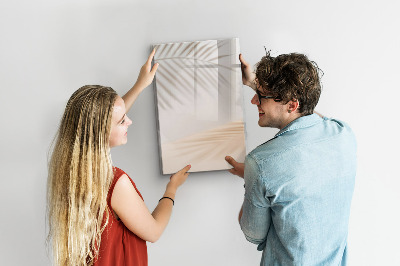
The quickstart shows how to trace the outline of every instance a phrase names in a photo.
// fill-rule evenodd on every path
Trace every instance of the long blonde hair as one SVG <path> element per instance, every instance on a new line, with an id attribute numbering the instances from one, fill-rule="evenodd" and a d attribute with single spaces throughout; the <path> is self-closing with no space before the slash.
<path id="1" fill-rule="evenodd" d="M 48 242 L 52 245 L 53 260 L 55 265 L 91 265 L 97 256 L 101 239 L 101 235 L 108 223 L 107 193 L 113 177 L 113 172 L 111 159 L 109 151 L 109 140 L 113 108 L 117 95 L 113 89 L 97 85 L 89 86 L 82 87 L 73 93 L 68 102 L 56 137 L 53 150 L 49 164 L 47 191 L 47 205 L 49 228 Z"/>

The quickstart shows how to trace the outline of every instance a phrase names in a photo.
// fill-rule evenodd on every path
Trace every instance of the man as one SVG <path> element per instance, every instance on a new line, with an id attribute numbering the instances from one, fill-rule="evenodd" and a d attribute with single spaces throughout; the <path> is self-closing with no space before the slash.
<path id="1" fill-rule="evenodd" d="M 258 250 L 263 250 L 261 265 L 346 265 L 348 222 L 356 172 L 356 143 L 354 135 L 348 125 L 338 120 L 325 118 L 313 112 L 320 96 L 321 90 L 318 66 L 302 54 L 289 54 L 272 57 L 268 52 L 257 65 L 255 73 L 240 54 L 239 58 L 241 62 L 243 83 L 256 91 L 251 103 L 257 106 L 259 115 L 258 126 L 277 128 L 281 130 L 272 139 L 257 147 L 246 156 L 244 163 L 239 163 L 229 156 L 225 158 L 233 167 L 229 172 L 244 178 L 245 184 L 244 201 L 239 216 L 239 223 L 247 240 L 258 245 Z"/>

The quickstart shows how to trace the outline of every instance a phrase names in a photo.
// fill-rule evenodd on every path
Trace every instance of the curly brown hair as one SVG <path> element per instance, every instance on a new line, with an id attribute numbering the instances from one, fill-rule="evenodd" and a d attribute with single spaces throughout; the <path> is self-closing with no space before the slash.
<path id="1" fill-rule="evenodd" d="M 320 73 L 322 78 L 323 73 L 318 67 L 316 63 L 308 59 L 306 55 L 296 53 L 284 54 L 274 57 L 270 56 L 269 50 L 266 54 L 256 66 L 256 70 L 255 72 L 258 84 L 262 89 L 264 93 L 268 93 L 275 96 L 275 100 L 285 104 L 292 100 L 299 101 L 299 113 L 306 115 L 312 114 L 321 94 Z"/>

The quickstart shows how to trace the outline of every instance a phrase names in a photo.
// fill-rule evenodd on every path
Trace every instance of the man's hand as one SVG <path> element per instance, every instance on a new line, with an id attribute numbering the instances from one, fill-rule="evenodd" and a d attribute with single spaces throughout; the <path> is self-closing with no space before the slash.
<path id="1" fill-rule="evenodd" d="M 252 68 L 243 58 L 242 54 L 239 54 L 239 59 L 241 63 L 242 81 L 244 85 L 246 85 L 250 87 L 254 90 L 256 90 L 256 84 L 255 82 L 256 76 L 252 69 Z"/>
<path id="2" fill-rule="evenodd" d="M 230 156 L 226 156 L 225 159 L 229 164 L 233 166 L 233 168 L 227 171 L 242 178 L 244 177 L 244 163 L 239 163 L 236 161 Z"/>

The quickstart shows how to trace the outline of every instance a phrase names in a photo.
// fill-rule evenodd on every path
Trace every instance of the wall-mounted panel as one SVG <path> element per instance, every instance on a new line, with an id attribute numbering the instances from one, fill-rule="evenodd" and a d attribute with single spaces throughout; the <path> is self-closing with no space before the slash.
<path id="1" fill-rule="evenodd" d="M 159 64 L 155 81 L 160 152 L 163 174 L 171 174 L 188 164 L 192 165 L 190 172 L 220 170 L 232 168 L 224 159 L 226 155 L 230 155 L 239 161 L 244 161 L 245 153 L 245 138 L 243 116 L 243 97 L 241 79 L 240 63 L 238 59 L 239 53 L 239 42 L 237 38 L 230 39 L 158 44 L 154 46 L 156 50 L 154 62 Z"/>

